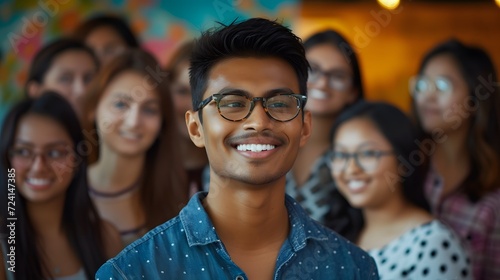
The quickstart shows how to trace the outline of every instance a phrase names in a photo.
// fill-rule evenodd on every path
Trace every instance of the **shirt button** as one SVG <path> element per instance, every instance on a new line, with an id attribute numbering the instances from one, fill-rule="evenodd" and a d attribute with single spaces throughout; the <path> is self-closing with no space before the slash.
<path id="1" fill-rule="evenodd" d="M 235 280 L 244 280 L 244 277 L 240 275 L 236 277 Z"/>

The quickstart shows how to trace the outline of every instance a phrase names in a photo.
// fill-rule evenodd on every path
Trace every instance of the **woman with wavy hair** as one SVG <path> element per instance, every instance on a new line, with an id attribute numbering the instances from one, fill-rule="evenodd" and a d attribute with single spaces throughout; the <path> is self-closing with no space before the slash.
<path id="1" fill-rule="evenodd" d="M 0 201 L 2 206 L 0 220 L 0 245 L 2 249 L 0 271 L 0 279 L 25 279 L 93 279 L 95 272 L 107 259 L 114 256 L 122 247 L 117 230 L 108 223 L 101 220 L 88 194 L 87 181 L 87 159 L 78 149 L 84 141 L 78 119 L 68 102 L 58 94 L 51 92 L 45 92 L 37 99 L 27 99 L 14 106 L 7 116 L 1 132 L 0 149 L 1 160 L 0 165 L 1 190 Z M 5 266 L 10 261 L 13 247 L 15 256 L 15 273 Z"/>
<path id="2" fill-rule="evenodd" d="M 124 243 L 128 244 L 156 226 L 175 216 L 188 199 L 188 190 L 185 173 L 178 149 L 179 136 L 175 120 L 174 109 L 168 86 L 168 80 L 163 72 L 156 72 L 160 67 L 152 55 L 142 50 L 136 49 L 121 55 L 105 66 L 90 86 L 86 106 L 89 114 L 95 121 L 88 134 L 91 143 L 95 144 L 93 152 L 98 152 L 97 160 L 89 168 L 90 194 L 101 216 L 115 225 L 121 233 Z"/>
<path id="3" fill-rule="evenodd" d="M 500 91 L 495 69 L 489 55 L 480 48 L 465 45 L 456 40 L 450 40 L 436 46 L 424 56 L 417 75 L 410 81 L 410 89 L 413 99 L 413 106 L 418 125 L 428 136 L 420 142 L 422 150 L 431 156 L 431 171 L 426 184 L 426 193 L 434 214 L 443 221 L 451 226 L 470 246 L 475 279 L 500 279 L 500 214 L 497 209 L 500 202 Z"/>

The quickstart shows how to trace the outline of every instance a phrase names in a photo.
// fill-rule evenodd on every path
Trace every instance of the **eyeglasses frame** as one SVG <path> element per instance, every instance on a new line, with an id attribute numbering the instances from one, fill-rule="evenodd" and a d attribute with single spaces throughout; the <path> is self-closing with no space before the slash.
<path id="1" fill-rule="evenodd" d="M 330 161 L 329 161 L 332 172 L 338 174 L 345 171 L 351 160 L 351 158 L 354 158 L 355 162 L 355 164 L 364 172 L 374 171 L 372 170 L 366 170 L 366 168 L 361 165 L 359 158 L 360 151 L 353 153 L 346 153 L 347 155 L 347 159 L 344 165 L 341 169 L 340 171 L 335 171 L 333 168 L 333 159 L 334 153 L 333 150 L 330 157 Z M 381 157 L 384 156 L 389 155 L 393 155 L 395 151 L 384 151 L 378 150 L 372 152 L 376 152 L 377 165 L 379 162 Z"/>
<path id="2" fill-rule="evenodd" d="M 410 95 L 415 99 L 417 99 L 419 95 L 425 94 L 429 94 L 429 93 L 438 91 L 436 84 L 436 79 L 443 79 L 447 81 L 450 85 L 451 88 L 450 88 L 449 92 L 446 92 L 447 95 L 444 97 L 448 98 L 450 96 L 454 89 L 453 83 L 452 82 L 449 78 L 441 76 L 434 78 L 427 77 L 423 75 L 415 75 L 417 76 L 412 76 L 409 80 L 408 86 Z M 417 82 L 422 79 L 423 80 L 430 81 L 429 85 L 432 87 L 428 90 L 419 94 L 415 92 L 415 88 L 417 84 Z M 437 95 L 440 96 L 445 96 L 443 95 Z"/>
<path id="3" fill-rule="evenodd" d="M 200 111 L 212 101 L 216 101 L 217 108 L 220 116 L 229 121 L 236 122 L 242 121 L 248 118 L 253 111 L 256 101 L 261 101 L 264 109 L 267 115 L 272 119 L 281 122 L 287 122 L 292 120 L 296 118 L 303 109 L 307 101 L 307 96 L 301 94 L 291 93 L 284 93 L 275 95 L 268 97 L 256 97 L 250 98 L 247 94 L 235 92 L 236 93 L 218 93 L 212 95 L 200 102 L 200 103 L 196 111 Z M 298 103 L 297 108 L 298 108 L 297 112 L 294 117 L 288 120 L 280 120 L 273 117 L 268 111 L 266 103 L 268 99 L 281 95 L 286 96 L 291 96 L 297 99 Z M 250 109 L 247 115 L 241 119 L 235 120 L 230 119 L 226 117 L 221 113 L 220 106 L 220 101 L 223 97 L 230 95 L 236 95 L 240 96 L 245 97 L 250 101 Z"/>
<path id="4" fill-rule="evenodd" d="M 312 76 L 311 73 L 313 72 L 317 72 L 322 76 L 318 78 L 314 81 L 307 81 L 313 84 L 317 82 L 321 77 L 325 77 L 327 81 L 328 87 L 334 90 L 341 91 L 339 92 L 347 91 L 348 88 L 353 86 L 354 79 L 352 75 L 353 74 L 347 74 L 349 75 L 348 84 L 345 89 L 339 89 L 334 86 L 332 86 L 331 79 L 332 76 L 335 76 L 335 70 L 333 71 L 323 71 L 322 69 L 318 68 L 311 68 L 309 71 L 309 78 L 313 77 Z"/>

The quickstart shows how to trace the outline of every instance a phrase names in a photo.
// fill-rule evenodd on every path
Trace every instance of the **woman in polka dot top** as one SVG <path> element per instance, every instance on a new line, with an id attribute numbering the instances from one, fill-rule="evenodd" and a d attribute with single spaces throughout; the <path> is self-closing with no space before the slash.
<path id="1" fill-rule="evenodd" d="M 355 242 L 364 249 L 375 259 L 381 279 L 472 279 L 468 255 L 453 232 L 430 215 L 428 204 L 424 197 L 423 184 L 426 167 L 426 160 L 416 144 L 417 134 L 411 122 L 400 110 L 388 104 L 363 102 L 350 108 L 339 117 L 333 131 L 333 150 L 331 162 L 332 174 L 340 191 L 351 205 L 361 210 L 363 218 L 361 225 L 357 228 Z"/>

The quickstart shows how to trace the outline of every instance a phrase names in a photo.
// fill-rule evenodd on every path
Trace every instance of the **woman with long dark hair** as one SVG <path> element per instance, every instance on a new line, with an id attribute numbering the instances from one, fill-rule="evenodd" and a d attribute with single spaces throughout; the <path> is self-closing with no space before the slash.
<path id="1" fill-rule="evenodd" d="M 363 99 L 364 94 L 360 68 L 357 56 L 352 46 L 340 33 L 334 30 L 325 30 L 314 34 L 304 41 L 304 46 L 310 67 L 307 86 L 308 90 L 308 99 L 305 109 L 311 112 L 313 125 L 311 137 L 305 146 L 301 148 L 292 169 L 287 175 L 286 192 L 298 201 L 306 210 L 312 218 L 332 228 L 344 236 L 348 235 L 347 230 L 343 223 L 339 223 L 337 217 L 328 216 L 331 207 L 338 207 L 340 198 L 335 194 L 335 187 L 328 166 L 328 158 L 330 143 L 329 133 L 335 120 L 342 111 L 359 100 Z M 350 210 L 343 208 L 346 212 Z"/>
<path id="2" fill-rule="evenodd" d="M 361 102 L 348 109 L 337 119 L 332 135 L 333 151 L 331 161 L 332 174 L 339 190 L 351 205 L 361 210 L 362 216 L 360 226 L 356 228 L 355 243 L 365 250 L 375 259 L 381 279 L 472 279 L 466 252 L 452 230 L 431 216 L 424 192 L 423 185 L 427 168 L 426 158 L 414 141 L 418 139 L 415 127 L 407 116 L 395 107 L 389 104 Z"/>
<path id="3" fill-rule="evenodd" d="M 72 279 L 92 279 L 98 268 L 109 258 L 114 256 L 122 247 L 116 229 L 101 220 L 88 195 L 86 159 L 79 151 L 79 147 L 84 141 L 79 122 L 70 105 L 58 94 L 49 92 L 36 99 L 27 99 L 14 106 L 7 116 L 2 129 L 0 144 L 1 161 L 0 166 L 1 215 L 0 220 L 1 225 L 2 269 L 10 258 L 5 253 L 9 253 L 13 245 L 15 249 L 15 275 L 7 268 L 7 279 L 55 279 L 72 276 Z M 14 227 L 8 228 L 7 224 L 13 223 Z"/>
<path id="4" fill-rule="evenodd" d="M 25 86 L 25 90 L 28 96 L 35 98 L 47 91 L 54 91 L 65 97 L 72 106 L 80 120 L 82 116 L 82 99 L 91 81 L 98 71 L 99 67 L 99 62 L 96 56 L 92 50 L 81 42 L 77 40 L 69 38 L 59 38 L 43 46 L 37 53 L 30 65 L 28 76 Z"/>
<path id="5" fill-rule="evenodd" d="M 431 205 L 432 212 L 440 219 L 452 227 L 467 243 L 471 250 L 475 279 L 500 279 L 500 215 L 498 211 L 500 203 L 500 92 L 496 70 L 488 54 L 480 48 L 465 45 L 458 40 L 449 40 L 436 46 L 424 56 L 417 75 L 410 81 L 410 89 L 413 99 L 413 109 L 419 128 L 427 135 L 421 142 L 421 146 L 431 158 L 431 171 L 426 184 L 426 194 Z"/>
<path id="6" fill-rule="evenodd" d="M 168 80 L 165 75 L 153 75 L 155 70 L 160 68 L 158 63 L 152 55 L 140 49 L 136 49 L 119 56 L 109 64 L 105 65 L 99 75 L 93 82 L 87 95 L 88 100 L 89 115 L 94 116 L 95 121 L 88 135 L 92 138 L 88 140 L 95 145 L 93 151 L 98 153 L 97 160 L 89 168 L 90 194 L 103 218 L 113 223 L 121 233 L 123 241 L 127 244 L 140 237 L 149 230 L 175 216 L 188 199 L 188 190 L 186 178 L 178 148 L 179 135 L 175 120 L 173 103 L 169 93 Z"/>

